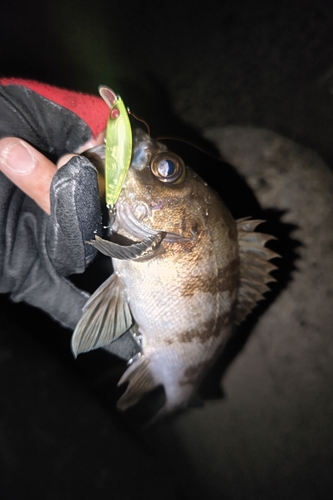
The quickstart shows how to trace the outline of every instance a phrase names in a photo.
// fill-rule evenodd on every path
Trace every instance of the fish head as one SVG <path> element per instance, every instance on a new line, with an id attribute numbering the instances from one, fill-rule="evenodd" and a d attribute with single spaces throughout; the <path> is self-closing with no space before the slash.
<path id="1" fill-rule="evenodd" d="M 140 239 L 159 232 L 165 232 L 167 240 L 188 239 L 196 239 L 205 228 L 205 220 L 208 214 L 212 193 L 205 182 L 188 167 L 184 163 L 180 157 L 172 152 L 163 144 L 153 139 L 141 130 L 136 130 L 133 139 L 133 153 L 130 167 L 117 203 L 117 215 L 113 226 L 113 230 L 129 238 Z"/>

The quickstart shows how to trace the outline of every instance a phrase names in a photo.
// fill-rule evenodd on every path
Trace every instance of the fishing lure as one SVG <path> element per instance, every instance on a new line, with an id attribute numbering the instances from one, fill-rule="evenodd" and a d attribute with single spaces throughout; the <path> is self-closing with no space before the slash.
<path id="1" fill-rule="evenodd" d="M 132 150 L 132 131 L 127 110 L 121 98 L 108 87 L 103 85 L 99 87 L 99 93 L 110 109 L 110 115 L 107 126 L 106 135 L 105 160 L 105 178 L 106 202 L 111 218 L 115 210 L 115 204 L 118 198 L 131 162 Z"/>

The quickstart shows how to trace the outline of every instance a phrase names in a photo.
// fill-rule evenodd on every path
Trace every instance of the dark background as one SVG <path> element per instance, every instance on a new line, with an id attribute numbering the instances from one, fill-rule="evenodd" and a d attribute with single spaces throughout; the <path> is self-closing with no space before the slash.
<path id="1" fill-rule="evenodd" d="M 333 6 L 330 0 L 282 0 L 278 2 L 234 0 L 217 2 L 151 2 L 97 1 L 90 3 L 70 0 L 66 2 L 4 2 L 1 7 L 0 28 L 0 76 L 14 76 L 34 79 L 80 91 L 96 93 L 99 84 L 105 83 L 120 93 L 126 104 L 149 122 L 153 136 L 164 134 L 187 138 L 202 144 L 201 131 L 206 128 L 233 124 L 262 126 L 277 132 L 317 151 L 331 168 L 333 164 L 333 101 Z M 42 313 L 22 305 L 12 304 L 5 296 L 0 298 L 0 499 L 79 499 L 130 498 L 143 495 L 147 498 L 200 498 L 206 493 L 207 498 L 222 498 L 224 481 L 237 484 L 237 497 L 226 489 L 224 498 L 270 498 L 293 499 L 329 498 L 330 469 L 325 458 L 320 477 L 312 472 L 311 464 L 300 474 L 296 466 L 291 444 L 267 451 L 280 437 L 269 440 L 257 451 L 264 466 L 268 456 L 274 457 L 277 469 L 272 479 L 262 476 L 260 468 L 252 469 L 246 443 L 237 440 L 239 448 L 223 458 L 235 462 L 234 475 L 223 477 L 223 463 L 215 462 L 212 449 L 212 466 L 221 486 L 216 491 L 194 472 L 201 458 L 184 450 L 195 449 L 193 434 L 180 434 L 176 417 L 150 431 L 138 432 L 132 422 L 124 421 L 113 408 L 118 394 L 114 386 L 124 366 L 102 353 L 94 353 L 76 361 L 72 359 L 69 348 L 70 332 L 61 329 Z M 285 467 L 293 471 L 293 466 L 298 472 L 288 478 L 288 486 L 284 487 Z M 87 276 L 87 288 L 95 286 Z M 229 443 L 216 443 L 220 450 Z M 186 413 L 180 418 L 186 428 Z M 189 435 L 192 439 L 191 446 L 185 442 Z M 237 426 L 229 431 L 238 434 Z M 205 436 L 197 436 L 201 443 Z"/>

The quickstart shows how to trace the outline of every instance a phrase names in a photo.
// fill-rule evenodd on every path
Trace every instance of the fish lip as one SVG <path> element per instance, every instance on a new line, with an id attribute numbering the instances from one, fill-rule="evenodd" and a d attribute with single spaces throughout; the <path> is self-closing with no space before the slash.
<path id="1" fill-rule="evenodd" d="M 165 235 L 162 241 L 170 242 L 174 242 L 182 240 L 191 240 L 192 238 L 185 237 L 180 234 L 173 233 L 167 232 L 162 229 L 158 230 L 153 229 L 144 225 L 137 220 L 127 203 L 118 202 L 117 207 L 116 225 L 115 230 L 122 228 L 130 235 L 135 238 L 144 239 L 150 236 L 153 236 L 164 231 Z"/>

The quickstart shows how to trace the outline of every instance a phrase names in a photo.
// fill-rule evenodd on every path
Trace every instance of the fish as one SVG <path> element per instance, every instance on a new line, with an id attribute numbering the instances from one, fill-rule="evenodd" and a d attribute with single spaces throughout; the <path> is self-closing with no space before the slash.
<path id="1" fill-rule="evenodd" d="M 147 393 L 160 386 L 164 387 L 165 403 L 158 413 L 158 417 L 184 409 L 191 403 L 204 376 L 220 354 L 230 336 L 234 325 L 241 323 L 268 290 L 267 282 L 274 281 L 271 272 L 277 267 L 270 261 L 279 256 L 265 245 L 273 236 L 255 231 L 256 227 L 264 221 L 247 218 L 235 220 L 216 192 L 175 154 L 160 142 L 139 129 L 133 132 L 133 149 L 131 163 L 115 206 L 116 212 L 109 240 L 97 237 L 89 242 L 102 253 L 111 257 L 114 272 L 96 291 L 85 305 L 83 315 L 74 332 L 72 339 L 72 350 L 76 354 L 109 345 L 130 328 L 141 344 L 141 352 L 130 361 L 118 384 L 128 386 L 116 404 L 120 410 L 125 411 L 137 404 Z"/>

